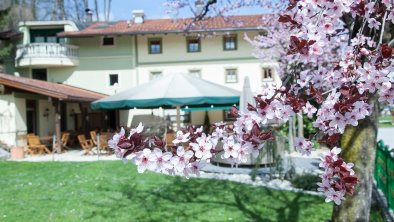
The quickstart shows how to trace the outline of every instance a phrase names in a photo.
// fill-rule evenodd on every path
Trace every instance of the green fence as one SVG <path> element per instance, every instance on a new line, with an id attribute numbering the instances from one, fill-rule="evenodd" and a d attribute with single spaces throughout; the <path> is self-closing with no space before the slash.
<path id="1" fill-rule="evenodd" d="M 388 206 L 390 210 L 394 210 L 394 158 L 391 156 L 387 146 L 384 145 L 383 141 L 380 140 L 377 145 L 374 176 L 377 183 L 377 187 L 383 192 L 387 200 Z"/>

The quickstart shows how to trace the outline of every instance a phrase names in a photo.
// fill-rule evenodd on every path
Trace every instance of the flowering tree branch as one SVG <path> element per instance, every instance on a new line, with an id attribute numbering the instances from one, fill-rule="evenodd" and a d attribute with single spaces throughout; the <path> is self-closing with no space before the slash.
<path id="1" fill-rule="evenodd" d="M 216 123 L 212 134 L 208 135 L 202 132 L 202 128 L 197 129 L 192 127 L 178 131 L 172 146 L 165 148 L 166 141 L 156 138 L 151 139 L 142 137 L 143 126 L 141 124 L 126 136 L 124 130 L 114 136 L 109 144 L 119 158 L 132 161 L 138 168 L 139 173 L 148 170 L 169 174 L 188 176 L 192 174 L 198 175 L 202 166 L 206 163 L 218 152 L 223 152 L 222 157 L 234 164 L 245 162 L 248 155 L 257 156 L 264 147 L 265 141 L 274 139 L 268 123 L 274 121 L 285 123 L 293 116 L 302 112 L 313 121 L 313 125 L 319 132 L 313 136 L 322 144 L 326 145 L 331 150 L 322 156 L 320 166 L 324 169 L 318 189 L 325 194 L 327 201 L 333 201 L 338 205 L 345 199 L 345 195 L 352 195 L 359 178 L 352 169 L 353 164 L 345 162 L 340 156 L 339 141 L 347 126 L 358 126 L 359 122 L 371 115 L 372 107 L 367 100 L 376 94 L 379 98 L 379 102 L 394 105 L 394 83 L 386 76 L 393 71 L 394 49 L 381 39 L 385 23 L 394 23 L 394 6 L 392 1 L 386 0 L 379 1 L 349 0 L 315 0 L 313 1 L 291 1 L 286 9 L 275 15 L 278 21 L 271 28 L 267 28 L 268 33 L 252 39 L 245 37 L 255 48 L 253 55 L 263 60 L 275 58 L 279 63 L 281 76 L 284 80 L 281 86 L 265 85 L 259 94 L 255 96 L 256 105 L 248 105 L 247 112 L 240 112 L 234 106 L 230 111 L 237 119 L 231 127 L 222 122 Z M 313 147 L 312 138 L 295 138 L 295 147 L 302 155 L 309 155 Z M 217 1 L 207 1 L 205 10 L 196 20 L 200 20 L 207 15 L 209 8 Z M 242 1 L 235 1 L 234 5 L 228 5 L 219 12 L 221 16 L 225 10 L 243 6 Z M 264 1 L 252 0 L 243 5 L 259 4 L 264 6 Z M 347 32 L 349 39 L 344 37 Z M 280 9 L 282 5 L 273 8 Z"/>

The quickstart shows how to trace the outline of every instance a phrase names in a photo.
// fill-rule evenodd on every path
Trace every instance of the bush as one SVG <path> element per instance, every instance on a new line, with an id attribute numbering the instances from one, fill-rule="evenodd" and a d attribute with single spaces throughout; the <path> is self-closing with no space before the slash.
<path id="1" fill-rule="evenodd" d="M 294 187 L 297 188 L 305 190 L 313 191 L 317 191 L 318 186 L 317 185 L 316 183 L 321 181 L 321 179 L 319 176 L 312 174 L 304 174 L 302 175 L 298 175 L 291 181 Z"/>

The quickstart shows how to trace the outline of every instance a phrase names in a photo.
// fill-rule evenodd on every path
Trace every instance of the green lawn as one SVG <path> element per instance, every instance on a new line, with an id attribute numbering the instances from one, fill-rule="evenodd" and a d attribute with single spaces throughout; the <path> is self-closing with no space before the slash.
<path id="1" fill-rule="evenodd" d="M 330 218 L 332 204 L 325 203 L 322 197 L 311 196 L 303 194 L 273 190 L 225 181 L 202 179 L 187 179 L 156 174 L 152 173 L 138 174 L 134 166 L 130 164 L 125 165 L 120 161 L 81 163 L 42 163 L 8 162 L 0 161 L 0 221 L 78 221 L 82 220 L 95 221 L 235 221 L 303 221 L 323 221 Z"/>
<path id="2" fill-rule="evenodd" d="M 394 117 L 390 116 L 386 115 L 388 116 L 383 116 L 379 117 L 379 127 L 394 127 L 394 125 L 392 123 L 392 118 Z"/>

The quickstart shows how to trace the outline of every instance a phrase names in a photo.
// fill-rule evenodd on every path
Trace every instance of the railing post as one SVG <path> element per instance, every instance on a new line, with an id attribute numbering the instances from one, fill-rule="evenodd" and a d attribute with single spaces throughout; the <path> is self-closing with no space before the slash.
<path id="1" fill-rule="evenodd" d="M 18 59 L 24 58 L 41 57 L 69 57 L 74 59 L 78 57 L 78 47 L 73 45 L 54 43 L 29 43 L 31 44 L 19 45 L 17 46 L 16 57 Z"/>

